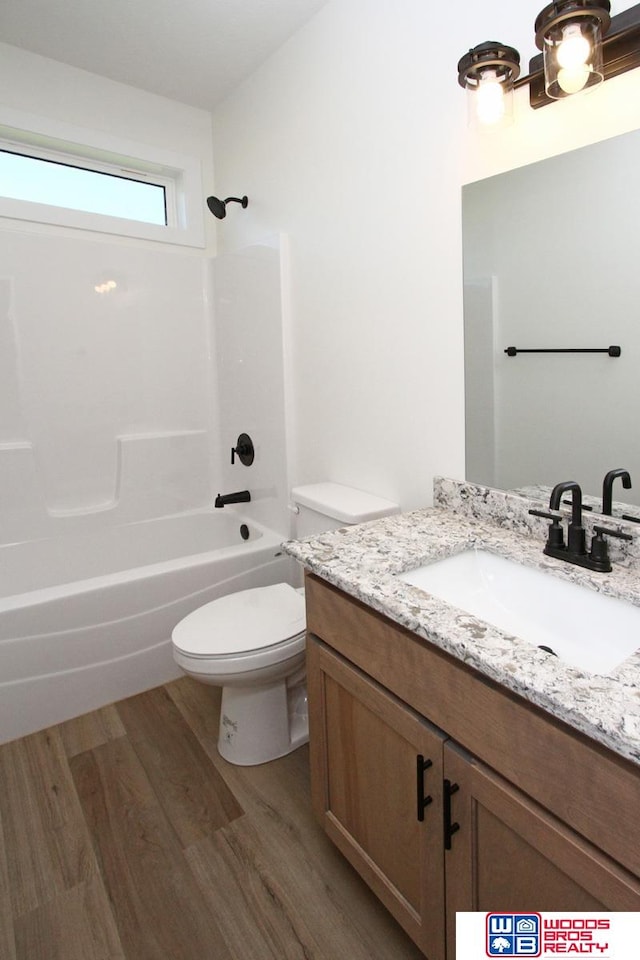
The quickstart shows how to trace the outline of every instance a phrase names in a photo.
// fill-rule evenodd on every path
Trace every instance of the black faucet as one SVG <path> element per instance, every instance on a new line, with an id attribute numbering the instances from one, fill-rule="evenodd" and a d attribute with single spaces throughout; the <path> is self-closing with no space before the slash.
<path id="1" fill-rule="evenodd" d="M 624 489 L 630 489 L 632 485 L 629 471 L 619 468 L 608 471 L 605 476 L 603 481 L 602 496 L 602 515 L 612 516 L 612 491 L 613 483 L 616 478 L 620 478 Z"/>
<path id="2" fill-rule="evenodd" d="M 246 490 L 224 495 L 217 494 L 214 505 L 217 508 L 222 508 L 226 505 L 251 501 L 251 496 L 249 490 Z"/>
<path id="3" fill-rule="evenodd" d="M 544 554 L 599 572 L 608 572 L 612 569 L 604 536 L 611 536 L 631 541 L 631 535 L 619 531 L 597 526 L 594 527 L 595 534 L 591 543 L 591 550 L 587 554 L 585 530 L 582 524 L 582 492 L 579 484 L 574 481 L 568 481 L 557 484 L 552 491 L 549 504 L 549 512 L 529 510 L 530 514 L 551 520 L 546 544 L 544 548 Z M 558 512 L 562 495 L 566 492 L 571 492 L 572 515 L 567 534 L 567 545 L 565 546 L 561 523 L 562 515 Z"/>
<path id="4" fill-rule="evenodd" d="M 549 511 L 559 511 L 562 494 L 570 491 L 572 499 L 572 518 L 567 531 L 568 540 L 566 551 L 573 556 L 578 557 L 586 555 L 586 544 L 585 531 L 582 525 L 582 492 L 578 483 L 574 481 L 568 481 L 557 484 L 552 490 L 549 503 Z"/>

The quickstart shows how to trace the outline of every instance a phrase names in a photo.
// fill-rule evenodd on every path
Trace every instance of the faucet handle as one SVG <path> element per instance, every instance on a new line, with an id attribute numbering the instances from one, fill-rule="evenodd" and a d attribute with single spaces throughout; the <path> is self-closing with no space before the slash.
<path id="1" fill-rule="evenodd" d="M 633 538 L 631 534 L 601 526 L 595 525 L 593 528 L 597 537 L 601 537 L 604 535 L 611 536 L 625 540 L 632 540 Z"/>
<path id="2" fill-rule="evenodd" d="M 249 466 L 253 463 L 255 454 L 254 446 L 250 436 L 245 433 L 241 433 L 238 437 L 236 447 L 231 447 L 231 465 L 234 465 L 236 453 L 243 465 Z"/>
<path id="3" fill-rule="evenodd" d="M 590 505 L 582 503 L 582 511 L 592 512 L 594 508 Z M 572 506 L 571 501 L 567 500 L 562 500 L 561 503 L 564 506 Z"/>
<path id="4" fill-rule="evenodd" d="M 625 540 L 632 540 L 633 538 L 630 534 L 597 525 L 593 528 L 595 534 L 592 540 L 589 558 L 592 563 L 597 565 L 594 569 L 598 569 L 604 572 L 609 572 L 611 568 L 608 552 L 608 547 L 607 542 L 603 537 L 610 536 Z"/>
<path id="5" fill-rule="evenodd" d="M 563 530 L 561 526 L 561 522 L 563 518 L 562 514 L 533 509 L 529 509 L 528 514 L 551 520 L 551 524 L 548 529 L 548 533 L 547 546 L 558 548 L 564 548 L 564 539 Z"/>
<path id="6" fill-rule="evenodd" d="M 560 522 L 563 518 L 562 514 L 558 513 L 554 513 L 546 511 L 534 509 L 529 509 L 528 512 L 531 515 L 549 519 L 555 522 Z"/>

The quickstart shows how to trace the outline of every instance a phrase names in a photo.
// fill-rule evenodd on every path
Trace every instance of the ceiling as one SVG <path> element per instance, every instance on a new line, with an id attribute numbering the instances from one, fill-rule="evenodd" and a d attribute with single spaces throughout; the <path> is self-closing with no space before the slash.
<path id="1" fill-rule="evenodd" d="M 16 46 L 53 59 L 193 106 L 210 110 L 318 11 L 329 0 L 105 0 L 3 0 L 0 4 L 0 41 Z"/>

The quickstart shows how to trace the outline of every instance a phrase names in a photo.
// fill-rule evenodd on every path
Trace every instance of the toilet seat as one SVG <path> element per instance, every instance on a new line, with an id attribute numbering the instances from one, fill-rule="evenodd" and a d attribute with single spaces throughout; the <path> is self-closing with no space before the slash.
<path id="1" fill-rule="evenodd" d="M 173 630 L 172 641 L 175 649 L 184 656 L 194 660 L 236 660 L 257 656 L 260 661 L 278 661 L 286 648 L 286 655 L 290 656 L 304 648 L 306 623 L 304 595 L 285 582 L 273 585 L 245 590 L 216 599 L 187 615 Z"/>

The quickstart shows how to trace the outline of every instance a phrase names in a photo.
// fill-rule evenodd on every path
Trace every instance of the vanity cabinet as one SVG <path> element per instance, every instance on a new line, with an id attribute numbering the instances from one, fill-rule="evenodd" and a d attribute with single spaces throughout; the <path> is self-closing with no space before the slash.
<path id="1" fill-rule="evenodd" d="M 433 960 L 444 960 L 444 909 L 442 819 L 443 746 L 445 735 L 401 703 L 398 699 L 325 646 L 310 639 L 307 656 L 311 729 L 312 783 L 314 809 L 329 836 L 422 950 Z"/>
<path id="2" fill-rule="evenodd" d="M 307 575 L 308 669 L 312 798 L 315 812 L 325 831 L 430 960 L 455 960 L 455 911 L 640 910 L 640 824 L 640 778 L 637 769 L 422 640 L 314 576 Z"/>
<path id="3" fill-rule="evenodd" d="M 455 911 L 577 911 L 640 910 L 640 882 L 603 852 L 570 829 L 555 816 L 515 788 L 492 770 L 450 741 L 445 746 L 445 776 L 457 789 L 451 800 L 451 818 L 457 828 L 445 857 L 447 910 L 447 944 L 455 944 Z"/>

